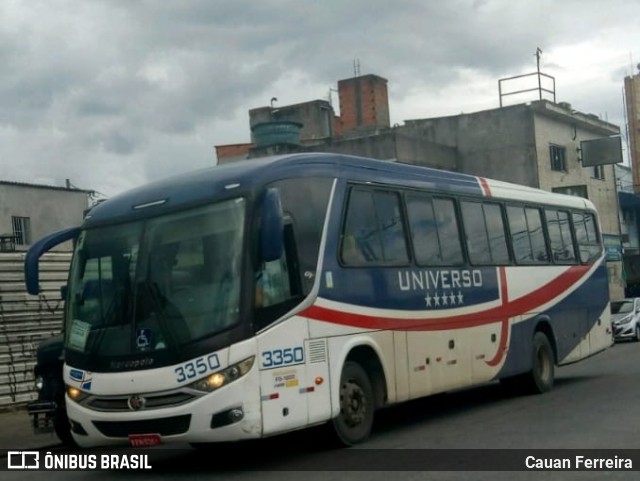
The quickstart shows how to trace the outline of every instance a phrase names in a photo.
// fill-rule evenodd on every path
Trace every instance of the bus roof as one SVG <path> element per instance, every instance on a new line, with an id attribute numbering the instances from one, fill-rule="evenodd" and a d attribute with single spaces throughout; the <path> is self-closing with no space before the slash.
<path id="1" fill-rule="evenodd" d="M 303 153 L 246 160 L 197 170 L 150 183 L 120 194 L 94 207 L 86 216 L 85 226 L 117 222 L 158 215 L 162 213 L 197 205 L 213 200 L 243 195 L 259 185 L 282 178 L 309 176 L 340 177 L 355 181 L 427 189 L 444 192 L 474 195 L 504 199 L 512 199 L 577 208 L 593 208 L 592 204 L 586 199 L 547 192 L 525 186 L 487 179 L 470 175 L 391 161 L 376 160 L 362 157 L 327 153 Z"/>

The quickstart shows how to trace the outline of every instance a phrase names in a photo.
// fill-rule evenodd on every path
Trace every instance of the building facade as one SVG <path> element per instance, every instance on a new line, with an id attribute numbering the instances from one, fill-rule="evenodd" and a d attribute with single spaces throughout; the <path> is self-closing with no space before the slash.
<path id="1" fill-rule="evenodd" d="M 619 201 L 620 207 L 620 214 L 621 234 L 623 250 L 623 255 L 624 275 L 626 283 L 626 296 L 631 297 L 640 296 L 640 194 L 634 193 L 634 187 L 633 172 L 631 168 L 623 165 L 615 165 Z"/>
<path id="2" fill-rule="evenodd" d="M 23 183 L 0 181 L 0 251 L 24 251 L 34 242 L 51 232 L 78 225 L 82 222 L 83 216 L 89 204 L 89 191 L 60 187 Z M 68 250 L 72 247 L 66 243 L 57 249 Z"/>
<path id="3" fill-rule="evenodd" d="M 624 82 L 625 105 L 626 109 L 628 128 L 629 154 L 632 167 L 633 191 L 640 194 L 640 73 L 635 75 L 625 77 Z"/>

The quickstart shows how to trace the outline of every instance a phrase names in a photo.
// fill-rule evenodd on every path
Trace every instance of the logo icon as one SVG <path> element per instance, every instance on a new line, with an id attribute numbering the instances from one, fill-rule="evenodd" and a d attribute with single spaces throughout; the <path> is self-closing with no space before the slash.
<path id="1" fill-rule="evenodd" d="M 135 411 L 141 410 L 145 408 L 147 402 L 145 398 L 139 395 L 133 395 L 128 399 L 127 403 L 130 410 Z"/>
<path id="2" fill-rule="evenodd" d="M 87 390 L 91 390 L 92 384 L 92 373 L 76 369 L 71 369 L 69 373 L 69 377 L 72 382 L 76 382 L 80 383 L 80 388 Z"/>
<path id="3" fill-rule="evenodd" d="M 39 469 L 39 457 L 40 453 L 37 451 L 8 451 L 8 469 Z"/>

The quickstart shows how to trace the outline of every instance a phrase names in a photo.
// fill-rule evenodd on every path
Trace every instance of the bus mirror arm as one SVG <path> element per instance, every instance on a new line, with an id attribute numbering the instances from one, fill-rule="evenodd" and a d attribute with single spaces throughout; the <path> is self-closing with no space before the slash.
<path id="1" fill-rule="evenodd" d="M 79 235 L 80 227 L 74 227 L 52 233 L 42 238 L 33 244 L 27 252 L 24 262 L 24 270 L 26 289 L 29 294 L 36 295 L 39 293 L 39 260 L 42 255 L 61 243 L 75 238 Z"/>
<path id="2" fill-rule="evenodd" d="M 270 262 L 281 258 L 283 253 L 284 227 L 283 213 L 279 194 L 277 190 L 273 188 L 268 188 L 265 193 L 262 202 L 260 229 L 260 258 L 261 262 Z"/>

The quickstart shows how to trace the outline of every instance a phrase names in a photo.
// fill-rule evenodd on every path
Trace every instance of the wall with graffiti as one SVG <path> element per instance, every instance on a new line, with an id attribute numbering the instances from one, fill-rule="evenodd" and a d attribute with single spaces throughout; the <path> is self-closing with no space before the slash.
<path id="1" fill-rule="evenodd" d="M 60 289 L 66 282 L 71 258 L 71 253 L 47 253 L 40 260 L 40 277 L 41 293 L 37 296 L 26 294 L 23 266 L 25 252 L 12 252 L 0 254 L 0 408 L 24 404 L 36 398 L 33 369 L 36 361 L 36 348 L 40 342 L 61 331 L 64 304 L 61 298 Z"/>

